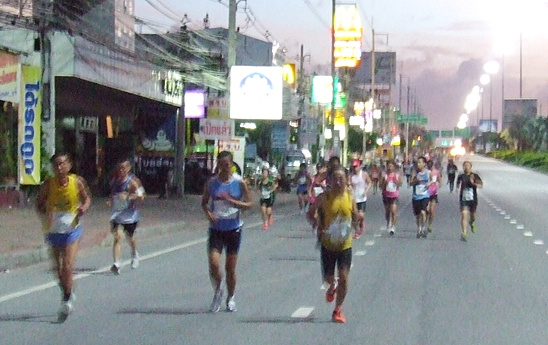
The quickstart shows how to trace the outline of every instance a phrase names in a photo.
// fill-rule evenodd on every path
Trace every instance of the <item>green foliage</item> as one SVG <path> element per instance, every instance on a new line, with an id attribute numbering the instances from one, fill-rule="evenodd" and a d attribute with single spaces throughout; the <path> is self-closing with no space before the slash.
<path id="1" fill-rule="evenodd" d="M 488 154 L 494 158 L 503 160 L 518 165 L 538 170 L 545 172 L 548 172 L 548 152 L 521 151 L 511 150 L 497 150 L 492 152 Z"/>

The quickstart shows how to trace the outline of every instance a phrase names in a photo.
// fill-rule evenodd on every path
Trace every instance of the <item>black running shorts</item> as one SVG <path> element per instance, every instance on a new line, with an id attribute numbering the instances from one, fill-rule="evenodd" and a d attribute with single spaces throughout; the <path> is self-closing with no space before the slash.
<path id="1" fill-rule="evenodd" d="M 226 231 L 221 231 L 213 229 L 209 229 L 208 247 L 208 251 L 216 251 L 222 253 L 225 247 L 227 254 L 238 254 L 241 242 L 241 233 L 242 229 L 238 227 L 238 229 Z"/>
<path id="2" fill-rule="evenodd" d="M 321 248 L 321 255 L 322 273 L 325 280 L 325 277 L 334 276 L 335 272 L 335 266 L 339 269 L 343 268 L 350 269 L 352 261 L 352 248 L 349 248 L 342 251 L 333 251 L 326 248 L 323 245 Z"/>

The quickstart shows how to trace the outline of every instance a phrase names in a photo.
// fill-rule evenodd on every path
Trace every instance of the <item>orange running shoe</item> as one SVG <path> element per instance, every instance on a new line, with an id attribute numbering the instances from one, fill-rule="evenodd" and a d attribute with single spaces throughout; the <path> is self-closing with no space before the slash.
<path id="1" fill-rule="evenodd" d="M 334 282 L 328 289 L 326 292 L 325 298 L 327 303 L 330 303 L 334 301 L 336 293 L 336 286 Z"/>
<path id="2" fill-rule="evenodd" d="M 342 314 L 341 309 L 340 307 L 336 307 L 332 314 L 332 321 L 336 323 L 345 323 L 346 321 L 346 319 L 344 315 Z"/>
<path id="3" fill-rule="evenodd" d="M 263 230 L 267 230 L 268 229 L 268 225 L 269 224 L 265 223 L 263 225 Z"/>

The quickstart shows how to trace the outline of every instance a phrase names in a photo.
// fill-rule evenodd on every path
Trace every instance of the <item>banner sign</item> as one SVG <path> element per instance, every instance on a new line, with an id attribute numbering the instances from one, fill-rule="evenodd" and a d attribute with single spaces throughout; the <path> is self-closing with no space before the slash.
<path id="1" fill-rule="evenodd" d="M 334 16 L 334 36 L 335 40 L 334 45 L 334 51 L 335 67 L 348 67 L 353 68 L 357 66 L 362 54 L 361 43 L 363 30 L 359 11 L 356 5 L 337 5 Z"/>
<path id="2" fill-rule="evenodd" d="M 202 140 L 230 139 L 235 136 L 234 120 L 212 119 L 200 119 L 199 128 L 199 135 Z"/>
<path id="3" fill-rule="evenodd" d="M 22 65 L 22 76 L 20 93 L 21 97 L 19 108 L 18 134 L 19 176 L 19 182 L 23 185 L 40 185 L 40 168 L 41 164 L 40 160 L 41 142 L 41 118 L 42 106 L 41 95 L 42 91 L 41 76 L 41 68 L 36 66 L 30 66 Z"/>
<path id="4" fill-rule="evenodd" d="M 283 90 L 282 67 L 272 66 L 267 67 L 263 66 L 234 66 L 231 68 L 230 81 L 230 119 L 237 119 L 278 120 L 282 118 L 283 108 Z"/>
<path id="5" fill-rule="evenodd" d="M 0 51 L 0 100 L 16 103 L 19 101 L 18 94 L 18 86 L 19 88 L 18 79 L 19 57 L 20 56 L 12 54 L 6 52 Z"/>
<path id="6" fill-rule="evenodd" d="M 208 98 L 207 105 L 207 118 L 212 119 L 229 119 L 228 108 L 228 99 L 225 97 L 219 97 L 217 98 Z"/>

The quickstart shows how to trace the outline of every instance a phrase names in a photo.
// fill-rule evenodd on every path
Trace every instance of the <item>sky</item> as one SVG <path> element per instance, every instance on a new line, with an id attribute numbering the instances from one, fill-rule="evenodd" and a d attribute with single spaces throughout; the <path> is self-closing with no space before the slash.
<path id="1" fill-rule="evenodd" d="M 403 76 L 403 104 L 406 104 L 406 89 L 410 85 L 412 110 L 416 107 L 428 120 L 428 129 L 450 129 L 456 126 L 464 109 L 465 100 L 484 72 L 483 65 L 489 60 L 497 60 L 501 66 L 499 72 L 491 77 L 491 84 L 484 87 L 483 99 L 477 110 L 470 113 L 468 125 L 476 125 L 479 118 L 498 119 L 500 131 L 504 88 L 504 99 L 520 98 L 520 84 L 523 98 L 537 98 L 541 116 L 548 113 L 548 0 L 355 0 L 336 3 L 356 3 L 360 11 L 364 28 L 363 50 L 371 51 L 372 27 L 375 31 L 375 51 L 395 51 L 397 55 L 397 74 Z M 262 39 L 275 41 L 287 49 L 287 61 L 297 62 L 300 51 L 300 44 L 304 45 L 306 71 L 329 74 L 330 52 L 331 0 L 240 0 L 237 21 L 241 33 Z M 170 27 L 177 24 L 174 19 L 187 15 L 189 29 L 203 29 L 202 19 L 208 14 L 211 27 L 228 27 L 228 0 L 136 0 L 136 16 Z M 254 20 L 248 21 L 244 9 L 246 5 Z M 169 9 L 170 16 L 159 11 L 150 4 L 164 10 Z M 395 106 L 400 102 L 395 85 Z M 520 60 L 520 41 L 522 54 Z"/>

